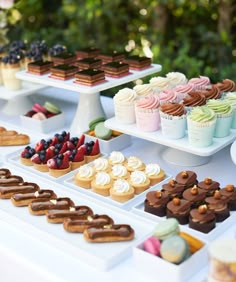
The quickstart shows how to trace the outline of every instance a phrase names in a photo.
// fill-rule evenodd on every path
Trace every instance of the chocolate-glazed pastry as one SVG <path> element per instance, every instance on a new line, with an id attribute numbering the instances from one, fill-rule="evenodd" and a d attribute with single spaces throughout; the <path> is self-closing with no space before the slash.
<path id="1" fill-rule="evenodd" d="M 86 241 L 91 242 L 99 242 L 101 243 L 106 242 L 110 242 L 127 241 L 132 240 L 134 237 L 135 233 L 131 226 L 126 224 L 113 224 L 115 225 L 110 224 L 112 225 L 107 225 L 100 227 L 93 226 L 89 227 L 85 230 L 83 234 Z"/>
<path id="2" fill-rule="evenodd" d="M 230 216 L 230 215 L 227 203 L 227 198 L 223 196 L 222 196 L 220 191 L 215 191 L 213 196 L 209 197 L 208 196 L 205 200 L 206 204 L 208 204 L 208 208 L 214 212 L 216 217 L 216 222 L 221 222 Z"/>
<path id="3" fill-rule="evenodd" d="M 63 225 L 64 229 L 69 232 L 80 233 L 82 233 L 87 227 L 94 226 L 99 226 L 110 225 L 114 223 L 113 219 L 110 217 L 106 215 L 100 215 L 97 214 L 93 215 L 87 215 L 76 218 L 77 219 L 69 218 L 65 219 Z"/>
<path id="4" fill-rule="evenodd" d="M 167 192 L 171 199 L 174 199 L 172 198 L 177 197 L 182 198 L 182 194 L 185 189 L 185 186 L 181 184 L 179 184 L 173 179 L 172 179 L 167 183 L 162 185 L 162 190 L 160 191 L 164 191 Z"/>
<path id="5" fill-rule="evenodd" d="M 198 187 L 206 191 L 207 195 L 207 196 L 211 196 L 213 195 L 215 191 L 220 189 L 220 185 L 219 182 L 215 181 L 214 181 L 209 177 L 208 177 L 204 179 L 205 180 L 198 183 Z"/>
<path id="6" fill-rule="evenodd" d="M 28 206 L 33 200 L 38 199 L 56 199 L 57 197 L 57 195 L 52 191 L 54 190 L 42 189 L 35 192 L 27 193 L 20 193 L 14 194 L 11 198 L 12 203 L 16 206 Z"/>
<path id="7" fill-rule="evenodd" d="M 175 179 L 177 183 L 184 186 L 184 188 L 187 188 L 192 187 L 196 184 L 197 184 L 198 180 L 197 182 L 197 176 L 195 172 L 191 171 L 183 171 L 179 173 L 178 173 L 175 178 Z"/>
<path id="8" fill-rule="evenodd" d="M 183 193 L 183 198 L 188 201 L 191 202 L 191 208 L 196 208 L 201 205 L 204 204 L 204 201 L 206 197 L 206 191 L 197 187 L 195 184 L 192 188 L 190 188 L 186 189 Z"/>
<path id="9" fill-rule="evenodd" d="M 220 190 L 222 196 L 226 197 L 227 202 L 228 204 L 229 210 L 234 211 L 236 210 L 236 187 L 234 185 L 230 184 L 227 185 L 223 188 Z"/>
<path id="10" fill-rule="evenodd" d="M 24 182 L 23 178 L 19 176 L 15 175 L 11 175 L 8 177 L 1 177 L 0 180 L 0 186 L 6 186 L 19 185 L 19 184 Z"/>
<path id="11" fill-rule="evenodd" d="M 167 218 L 176 218 L 179 222 L 181 224 L 187 224 L 189 220 L 189 216 L 191 204 L 189 201 L 184 200 L 184 199 L 175 198 L 167 204 L 167 215 L 166 213 Z"/>
<path id="12" fill-rule="evenodd" d="M 166 206 L 170 199 L 170 197 L 167 191 L 162 191 L 164 192 L 158 191 L 151 191 L 146 194 L 146 198 L 144 202 L 144 210 L 147 212 L 161 217 L 166 215 Z"/>
<path id="13" fill-rule="evenodd" d="M 193 229 L 197 230 L 204 233 L 208 233 L 213 229 L 215 228 L 216 224 L 216 218 L 214 212 L 208 209 L 207 205 L 202 205 L 197 208 L 190 211 L 189 222 L 189 227 Z"/>
<path id="14" fill-rule="evenodd" d="M 11 174 L 11 173 L 9 169 L 1 168 L 0 171 L 0 178 L 8 178 Z"/>
<path id="15" fill-rule="evenodd" d="M 39 186 L 35 183 L 27 182 L 23 182 L 21 183 L 15 183 L 17 184 L 12 183 L 12 185 L 0 186 L 0 198 L 3 199 L 10 199 L 12 196 L 13 195 L 17 193 L 26 193 L 37 192 L 35 191 L 39 190 Z"/>
<path id="16" fill-rule="evenodd" d="M 70 209 L 64 210 L 49 210 L 46 212 L 47 220 L 48 222 L 53 223 L 63 223 L 65 219 L 69 218 L 75 220 L 73 219 L 78 219 L 83 218 L 86 216 L 93 215 L 93 212 L 91 208 L 87 206 L 73 206 L 75 207 L 70 207 Z"/>
<path id="17" fill-rule="evenodd" d="M 65 197 L 64 198 L 50 199 L 37 199 L 32 201 L 28 206 L 30 213 L 34 215 L 44 215 L 49 210 L 65 210 L 65 209 L 69 210 L 71 206 L 72 207 L 74 206 L 74 202 L 69 198 Z"/>

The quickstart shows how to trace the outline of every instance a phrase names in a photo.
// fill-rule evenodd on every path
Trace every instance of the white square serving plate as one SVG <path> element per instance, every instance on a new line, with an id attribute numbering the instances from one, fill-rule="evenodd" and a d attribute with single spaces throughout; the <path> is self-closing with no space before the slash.
<path id="1" fill-rule="evenodd" d="M 63 112 L 61 112 L 61 113 L 51 117 L 44 120 L 37 120 L 27 116 L 23 115 L 20 116 L 21 122 L 22 127 L 38 133 L 48 133 L 53 131 L 64 127 L 65 125 L 65 117 Z"/>

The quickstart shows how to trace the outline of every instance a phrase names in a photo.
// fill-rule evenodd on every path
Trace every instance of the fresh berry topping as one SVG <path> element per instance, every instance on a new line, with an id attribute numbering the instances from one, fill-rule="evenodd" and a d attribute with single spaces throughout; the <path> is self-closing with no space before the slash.
<path id="1" fill-rule="evenodd" d="M 82 134 L 79 139 L 77 143 L 77 146 L 76 147 L 78 148 L 84 144 L 85 140 L 85 136 L 86 135 Z"/>
<path id="2" fill-rule="evenodd" d="M 73 160 L 71 161 L 78 162 L 83 161 L 84 159 L 86 148 L 82 146 L 80 146 L 77 150 L 75 154 L 73 156 Z"/>
<path id="3" fill-rule="evenodd" d="M 100 148 L 98 139 L 97 138 L 92 148 L 92 150 L 90 154 L 91 156 L 98 155 L 100 152 Z"/>

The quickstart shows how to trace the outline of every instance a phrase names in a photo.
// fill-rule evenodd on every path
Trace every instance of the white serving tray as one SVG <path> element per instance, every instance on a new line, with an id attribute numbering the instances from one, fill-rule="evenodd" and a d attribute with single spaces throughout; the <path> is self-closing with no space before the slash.
<path id="1" fill-rule="evenodd" d="M 201 238 L 205 241 L 210 241 L 215 239 L 223 233 L 227 228 L 231 226 L 231 224 L 236 221 L 235 220 L 236 212 L 234 211 L 230 211 L 230 217 L 229 217 L 222 222 L 216 223 L 216 227 L 213 230 L 206 234 L 202 232 L 193 229 L 189 227 L 188 228 L 188 224 L 183 225 L 179 225 L 188 232 L 199 238 Z M 150 213 L 144 211 L 144 200 L 140 200 L 138 204 L 134 206 L 133 207 L 131 211 L 135 214 L 142 217 L 154 222 L 159 222 L 165 220 L 166 220 L 166 216 L 160 217 Z M 155 187 L 156 189 L 157 190 L 161 190 L 161 183 L 160 185 L 159 184 Z"/>
<path id="2" fill-rule="evenodd" d="M 96 200 L 92 200 L 87 197 L 69 190 L 63 185 L 56 183 L 53 184 L 44 179 L 39 178 L 26 173 L 25 174 L 9 164 L 5 163 L 1 163 L 1 167 L 10 169 L 11 173 L 17 175 L 22 176 L 25 181 L 37 183 L 41 189 L 51 189 L 56 193 L 58 197 L 69 197 L 77 205 L 87 205 L 93 209 L 94 213 L 101 214 L 106 214 L 112 217 L 115 223 L 119 224 L 130 224 L 135 231 L 135 237 L 133 241 L 110 243 L 89 243 L 85 241 L 82 234 L 72 233 L 66 232 L 61 224 L 52 224 L 47 222 L 45 216 L 35 216 L 30 214 L 27 207 L 15 207 L 10 200 L 0 200 L 0 213 L 1 219 L 15 226 L 19 229 L 47 244 L 71 256 L 75 259 L 79 259 L 88 264 L 101 270 L 107 270 L 126 258 L 132 254 L 132 247 L 136 245 L 138 240 L 140 240 L 152 231 L 152 227 L 145 219 L 141 220 L 137 216 L 116 208 L 110 209 L 110 207 L 105 204 L 101 205 Z"/>
<path id="3" fill-rule="evenodd" d="M 162 135 L 161 128 L 157 131 L 153 132 L 147 132 L 141 131 L 137 129 L 136 124 L 132 124 L 124 125 L 117 122 L 115 117 L 105 120 L 105 124 L 109 129 L 115 130 L 146 140 L 156 143 L 160 144 L 179 150 L 199 156 L 206 157 L 210 156 L 214 154 L 233 142 L 236 137 L 236 129 L 230 129 L 230 135 L 226 137 L 222 138 L 213 138 L 213 145 L 203 148 L 197 148 L 190 145 L 188 141 L 187 135 L 183 138 L 175 140 L 169 139 Z"/>
<path id="4" fill-rule="evenodd" d="M 99 194 L 92 191 L 92 189 L 85 189 L 75 184 L 73 179 L 75 174 L 76 174 L 76 170 L 71 172 L 62 178 L 60 179 L 64 181 L 64 185 L 67 186 L 75 191 L 80 194 L 80 193 L 89 196 L 98 200 L 102 202 L 102 203 L 106 203 L 112 205 L 112 207 L 118 207 L 122 209 L 129 210 L 137 203 L 143 200 L 144 199 L 147 192 L 156 189 L 156 185 L 152 186 L 145 191 L 139 194 L 134 196 L 135 197 L 123 203 L 114 200 L 109 196 L 104 196 Z M 167 182 L 166 181 L 171 178 L 171 175 L 170 175 L 166 173 L 165 179 L 159 183 Z"/>

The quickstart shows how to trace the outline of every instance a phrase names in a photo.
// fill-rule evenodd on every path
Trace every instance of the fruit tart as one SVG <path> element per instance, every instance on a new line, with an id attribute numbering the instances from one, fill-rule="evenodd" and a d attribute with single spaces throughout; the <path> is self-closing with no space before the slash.
<path id="1" fill-rule="evenodd" d="M 69 154 L 65 153 L 63 154 L 59 154 L 52 158 L 51 158 L 48 160 L 46 165 L 47 165 L 49 171 L 49 175 L 50 175 L 57 178 L 71 171 L 71 167 L 69 158 Z"/>
<path id="2" fill-rule="evenodd" d="M 46 149 L 41 150 L 34 154 L 31 158 L 32 164 L 33 162 L 33 167 L 41 172 L 47 172 L 49 171 L 49 167 L 47 165 L 47 161 L 54 157 L 55 155 L 55 148 L 54 146 L 50 146 L 50 147 L 45 150 Z"/>
<path id="3" fill-rule="evenodd" d="M 96 141 L 92 141 L 85 143 L 86 149 L 85 157 L 86 163 L 88 163 L 96 159 L 101 156 L 100 148 L 98 139 L 94 140 Z"/>

